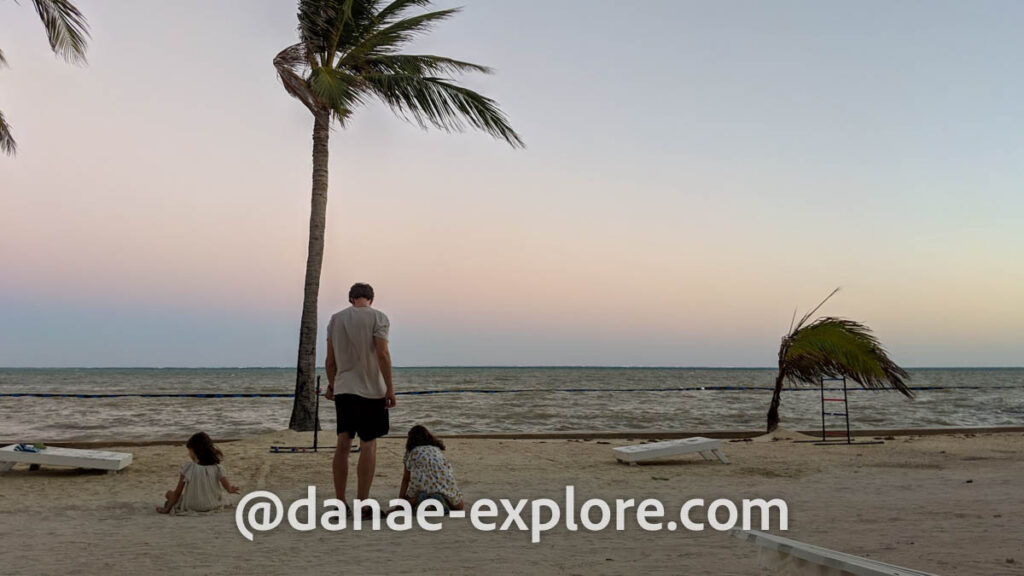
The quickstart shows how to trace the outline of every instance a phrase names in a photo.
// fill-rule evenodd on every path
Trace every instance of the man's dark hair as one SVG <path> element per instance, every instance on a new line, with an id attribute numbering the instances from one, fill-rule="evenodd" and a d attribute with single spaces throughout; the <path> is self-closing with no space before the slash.
<path id="1" fill-rule="evenodd" d="M 349 295 L 349 302 L 359 298 L 365 298 L 371 301 L 374 299 L 374 293 L 373 289 L 369 284 L 363 283 L 356 283 L 350 288 Z"/>

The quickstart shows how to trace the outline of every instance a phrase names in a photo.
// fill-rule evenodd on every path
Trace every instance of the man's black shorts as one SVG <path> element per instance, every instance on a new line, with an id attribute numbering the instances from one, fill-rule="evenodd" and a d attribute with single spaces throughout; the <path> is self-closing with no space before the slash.
<path id="1" fill-rule="evenodd" d="M 335 397 L 335 403 L 337 419 L 337 434 L 347 433 L 351 439 L 357 436 L 363 441 L 369 441 L 386 435 L 389 431 L 389 412 L 386 407 L 384 398 L 376 399 L 370 399 L 352 394 L 342 394 Z"/>

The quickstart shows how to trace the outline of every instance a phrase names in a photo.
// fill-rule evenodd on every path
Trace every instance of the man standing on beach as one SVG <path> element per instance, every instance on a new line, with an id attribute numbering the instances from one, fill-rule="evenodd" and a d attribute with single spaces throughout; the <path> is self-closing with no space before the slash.
<path id="1" fill-rule="evenodd" d="M 395 406 L 396 400 L 392 377 L 392 366 L 388 345 L 389 320 L 385 314 L 371 307 L 374 297 L 373 289 L 369 284 L 357 283 L 350 288 L 349 299 L 351 306 L 333 315 L 327 327 L 327 354 L 325 366 L 329 383 L 324 397 L 335 402 L 337 418 L 337 446 L 333 461 L 333 473 L 336 497 L 344 502 L 349 466 L 348 459 L 353 438 L 359 436 L 360 450 L 357 468 L 357 499 L 367 500 L 375 471 L 376 440 L 389 432 L 389 409 Z"/>

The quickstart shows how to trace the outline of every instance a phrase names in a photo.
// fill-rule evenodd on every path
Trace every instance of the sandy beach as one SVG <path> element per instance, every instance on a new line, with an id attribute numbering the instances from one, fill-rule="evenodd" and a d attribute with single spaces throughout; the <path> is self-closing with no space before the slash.
<path id="1" fill-rule="evenodd" d="M 448 451 L 469 503 L 479 498 L 562 498 L 566 484 L 575 486 L 579 498 L 659 498 L 670 508 L 690 498 L 784 498 L 789 504 L 791 538 L 919 570 L 946 575 L 1024 574 L 1024 484 L 1024 433 L 894 436 L 881 445 L 819 447 L 787 441 L 794 433 L 781 432 L 778 440 L 722 441 L 731 465 L 707 462 L 695 455 L 668 459 L 654 465 L 628 466 L 616 463 L 609 448 L 629 441 L 585 439 L 448 439 Z M 233 510 L 203 515 L 169 517 L 154 513 L 187 453 L 181 445 L 110 447 L 134 453 L 134 463 L 117 475 L 47 467 L 33 472 L 21 464 L 0 478 L 1 555 L 4 574 L 64 573 L 69 574 L 279 574 L 339 572 L 382 574 L 619 574 L 623 573 L 745 575 L 761 573 L 756 548 L 722 532 L 644 532 L 632 521 L 624 531 L 570 532 L 560 525 L 532 545 L 528 532 L 478 532 L 466 521 L 449 520 L 441 532 L 295 531 L 284 525 L 249 542 L 236 531 Z M 244 491 L 271 489 L 288 502 L 305 494 L 306 485 L 316 485 L 321 498 L 331 493 L 330 453 L 270 454 L 270 444 L 309 444 L 309 434 L 282 432 L 222 444 L 228 476 Z M 394 498 L 401 475 L 402 437 L 381 440 L 373 497 Z"/>

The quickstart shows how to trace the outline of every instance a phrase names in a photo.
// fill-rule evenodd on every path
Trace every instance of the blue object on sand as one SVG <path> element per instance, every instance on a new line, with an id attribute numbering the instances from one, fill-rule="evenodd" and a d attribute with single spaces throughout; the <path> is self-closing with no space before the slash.
<path id="1" fill-rule="evenodd" d="M 29 452 L 36 453 L 40 451 L 37 448 L 31 444 L 19 443 L 14 449 L 15 451 L 22 452 Z"/>

